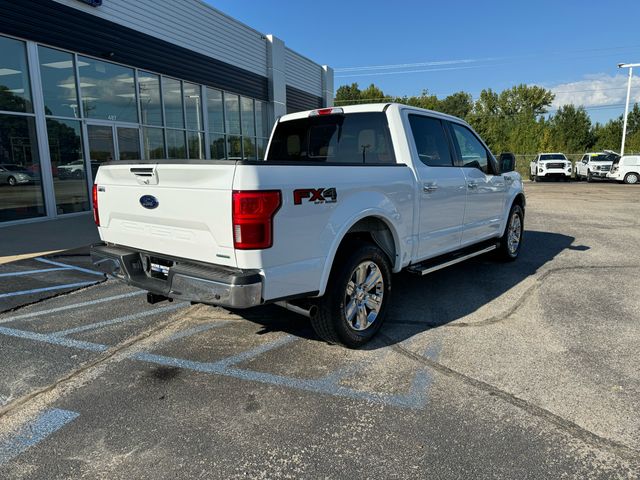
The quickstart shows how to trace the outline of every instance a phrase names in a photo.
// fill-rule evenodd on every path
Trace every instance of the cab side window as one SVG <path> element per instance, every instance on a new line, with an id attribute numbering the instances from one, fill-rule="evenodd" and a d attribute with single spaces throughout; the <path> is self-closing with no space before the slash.
<path id="1" fill-rule="evenodd" d="M 493 174 L 489 158 L 489 153 L 473 133 L 467 128 L 461 125 L 455 123 L 451 123 L 451 129 L 453 133 L 454 140 L 458 147 L 462 167 L 473 168 L 478 168 L 486 174 Z"/>
<path id="2" fill-rule="evenodd" d="M 453 166 L 453 160 L 448 140 L 441 120 L 432 117 L 410 114 L 409 121 L 419 159 L 427 166 L 438 167 L 449 167 Z"/>

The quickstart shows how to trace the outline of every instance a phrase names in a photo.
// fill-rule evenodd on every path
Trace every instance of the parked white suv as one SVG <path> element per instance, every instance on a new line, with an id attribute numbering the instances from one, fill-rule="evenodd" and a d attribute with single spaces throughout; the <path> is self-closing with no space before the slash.
<path id="1" fill-rule="evenodd" d="M 606 179 L 614 161 L 620 156 L 613 151 L 603 151 L 605 152 L 586 153 L 579 162 L 576 163 L 575 170 L 575 175 L 577 181 L 586 179 L 590 183 L 594 178 Z"/>
<path id="2" fill-rule="evenodd" d="M 608 178 L 629 184 L 635 184 L 640 183 L 640 155 L 626 155 L 614 160 L 612 168 L 608 176 Z"/>
<path id="3" fill-rule="evenodd" d="M 365 344 L 380 329 L 390 300 L 392 273 L 406 269 L 422 275 L 494 250 L 505 261 L 517 258 L 523 236 L 525 200 L 520 175 L 513 171 L 513 161 L 503 173 L 491 152 L 469 125 L 455 117 L 397 104 L 373 104 L 322 109 L 285 115 L 275 125 L 264 161 L 159 160 L 110 162 L 99 167 L 93 194 L 95 217 L 103 243 L 91 247 L 92 260 L 99 269 L 149 293 L 149 301 L 176 299 L 240 308 L 274 302 L 309 317 L 317 334 L 327 341 L 355 347 Z"/>
<path id="4" fill-rule="evenodd" d="M 572 173 L 572 166 L 570 162 L 563 153 L 539 153 L 530 164 L 530 180 L 538 182 L 546 178 L 560 178 L 569 181 Z"/>

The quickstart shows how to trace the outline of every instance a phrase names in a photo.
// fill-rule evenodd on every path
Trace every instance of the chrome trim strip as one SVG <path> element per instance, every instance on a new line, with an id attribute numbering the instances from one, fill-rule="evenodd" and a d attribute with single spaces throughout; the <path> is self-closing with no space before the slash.
<path id="1" fill-rule="evenodd" d="M 461 257 L 457 258 L 441 264 L 422 270 L 412 270 L 423 275 L 425 275 L 434 272 L 452 265 L 462 262 L 466 260 L 489 252 L 497 249 L 497 245 L 492 245 L 479 251 L 470 253 Z"/>

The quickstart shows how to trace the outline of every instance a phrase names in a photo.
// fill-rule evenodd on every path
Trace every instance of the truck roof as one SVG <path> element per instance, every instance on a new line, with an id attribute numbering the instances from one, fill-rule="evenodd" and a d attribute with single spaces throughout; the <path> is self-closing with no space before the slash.
<path id="1" fill-rule="evenodd" d="M 345 114 L 354 113 L 379 112 L 383 112 L 389 109 L 410 110 L 449 120 L 460 123 L 467 124 L 465 121 L 457 117 L 439 112 L 406 105 L 398 103 L 386 102 L 388 103 L 373 103 L 353 105 L 349 105 L 330 107 L 325 108 L 341 108 Z M 283 115 L 279 121 L 287 121 L 305 118 L 309 116 L 310 112 L 323 109 L 314 109 Z"/>

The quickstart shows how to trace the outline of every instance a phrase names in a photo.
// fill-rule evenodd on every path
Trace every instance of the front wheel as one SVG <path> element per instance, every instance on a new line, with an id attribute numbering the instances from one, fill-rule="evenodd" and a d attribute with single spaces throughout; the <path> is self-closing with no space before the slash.
<path id="1" fill-rule="evenodd" d="M 625 175 L 624 179 L 624 183 L 629 184 L 637 184 L 640 180 L 639 174 L 635 173 L 632 172 Z"/>
<path id="2" fill-rule="evenodd" d="M 524 212 L 521 206 L 517 205 L 513 205 L 509 214 L 509 219 L 504 234 L 499 240 L 499 245 L 497 251 L 497 256 L 500 260 L 507 261 L 513 261 L 518 257 L 523 238 L 524 228 Z"/>
<path id="3" fill-rule="evenodd" d="M 9 176 L 8 179 L 8 184 L 11 186 L 15 186 L 17 184 L 17 180 L 13 176 Z"/>
<path id="4" fill-rule="evenodd" d="M 587 174 L 586 181 L 589 183 L 593 181 L 593 177 L 591 171 L 588 171 Z"/>
<path id="5" fill-rule="evenodd" d="M 317 335 L 327 342 L 341 344 L 350 348 L 356 348 L 365 344 L 374 337 L 381 327 L 385 317 L 391 291 L 391 269 L 386 255 L 374 244 L 365 243 L 336 258 L 325 295 L 319 300 L 317 313 L 311 317 L 311 323 Z"/>

